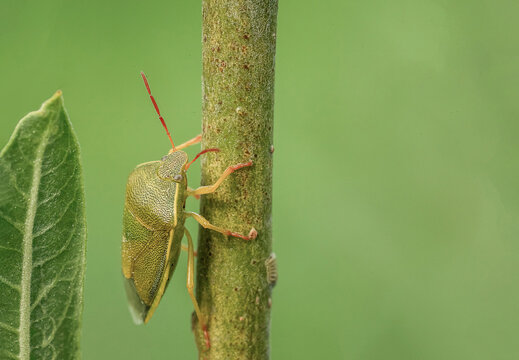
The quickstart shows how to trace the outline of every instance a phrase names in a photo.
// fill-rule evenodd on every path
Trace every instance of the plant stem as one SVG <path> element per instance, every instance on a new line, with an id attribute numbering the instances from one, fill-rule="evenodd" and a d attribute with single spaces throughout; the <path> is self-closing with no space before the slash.
<path id="1" fill-rule="evenodd" d="M 274 78 L 274 63 L 276 34 L 277 0 L 203 0 L 203 133 L 202 148 L 219 148 L 220 152 L 206 155 L 202 162 L 202 185 L 213 184 L 228 166 L 253 161 L 253 166 L 243 168 L 230 175 L 214 193 L 202 197 L 201 213 L 213 224 L 247 235 L 253 226 L 259 232 L 256 239 L 247 241 L 234 237 L 226 237 L 213 231 L 200 228 L 197 272 L 197 298 L 208 325 L 211 347 L 207 349 L 198 321 L 194 319 L 195 337 L 201 359 L 269 359 L 269 332 L 271 297 L 271 285 L 267 278 L 265 262 L 272 250 L 272 231 L 271 227 Z"/>

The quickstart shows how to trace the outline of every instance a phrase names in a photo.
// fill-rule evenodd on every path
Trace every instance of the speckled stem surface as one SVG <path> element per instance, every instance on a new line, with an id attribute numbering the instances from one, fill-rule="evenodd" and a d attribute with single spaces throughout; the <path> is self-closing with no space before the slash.
<path id="1" fill-rule="evenodd" d="M 194 317 L 195 337 L 201 359 L 269 359 L 269 334 L 271 298 L 271 285 L 268 281 L 265 262 L 272 250 L 272 180 L 273 146 L 274 68 L 278 0 L 203 0 L 203 133 L 202 148 L 219 148 L 220 152 L 205 155 L 202 162 L 202 185 L 213 184 L 228 166 L 253 161 L 253 166 L 240 169 L 229 176 L 215 193 L 202 196 L 201 212 L 211 223 L 247 235 L 253 226 L 259 234 L 255 240 L 247 241 L 200 228 L 197 271 L 197 296 L 202 312 L 207 319 L 211 346 L 207 349 L 200 327 Z"/>

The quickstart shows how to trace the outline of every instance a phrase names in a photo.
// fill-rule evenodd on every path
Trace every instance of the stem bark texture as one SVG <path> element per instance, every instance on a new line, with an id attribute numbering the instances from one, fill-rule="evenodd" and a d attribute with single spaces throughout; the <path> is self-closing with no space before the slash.
<path id="1" fill-rule="evenodd" d="M 192 320 L 200 359 L 269 359 L 269 334 L 272 281 L 268 276 L 266 263 L 272 249 L 272 187 L 274 76 L 277 10 L 277 0 L 203 0 L 203 84 L 203 129 L 202 148 L 219 148 L 221 152 L 205 154 L 202 163 L 202 185 L 213 184 L 228 166 L 252 161 L 253 165 L 238 170 L 229 176 L 215 193 L 202 196 L 201 213 L 213 224 L 247 235 L 252 228 L 257 229 L 257 239 L 247 241 L 234 237 L 226 237 L 216 232 L 200 228 L 197 273 L 197 298 L 206 321 L 211 345 L 208 349 L 196 317 Z"/>

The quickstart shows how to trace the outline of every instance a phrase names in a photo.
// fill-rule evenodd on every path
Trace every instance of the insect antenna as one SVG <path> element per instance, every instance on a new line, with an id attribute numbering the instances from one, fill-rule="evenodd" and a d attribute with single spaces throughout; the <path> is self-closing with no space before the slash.
<path id="1" fill-rule="evenodd" d="M 162 124 L 165 129 L 171 143 L 173 151 L 176 151 L 176 149 L 173 141 L 169 131 L 164 120 L 164 119 L 161 114 L 158 106 L 152 94 L 151 95 L 151 90 L 147 79 L 144 73 L 141 70 L 141 75 L 142 77 L 148 93 L 151 100 L 157 113 Z"/>

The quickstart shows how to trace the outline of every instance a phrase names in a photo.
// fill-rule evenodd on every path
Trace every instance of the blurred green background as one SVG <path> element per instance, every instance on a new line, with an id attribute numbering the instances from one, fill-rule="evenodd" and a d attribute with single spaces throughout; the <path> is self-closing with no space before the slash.
<path id="1" fill-rule="evenodd" d="M 519 359 L 519 304 L 519 161 L 519 1 L 312 1 L 280 0 L 277 37 L 276 76 L 274 205 L 274 249 L 278 256 L 280 279 L 274 291 L 271 333 L 272 359 Z M 185 287 L 185 255 L 155 316 L 147 326 L 134 327 L 127 309 L 120 268 L 120 236 L 126 177 L 136 164 L 160 158 L 170 145 L 153 111 L 138 71 L 145 70 L 175 140 L 180 143 L 199 133 L 201 126 L 201 1 L 39 1 L 0 0 L 0 102 L 1 106 L 0 143 L 3 148 L 20 117 L 35 109 L 57 89 L 63 89 L 66 105 L 82 147 L 87 205 L 88 241 L 83 340 L 84 359 L 194 359 L 196 352 L 190 328 L 191 303 Z M 198 166 L 189 173 L 192 187 L 200 182 Z M 196 233 L 196 223 L 189 221 L 188 228 Z M 194 199 L 187 206 L 198 209 Z"/>

